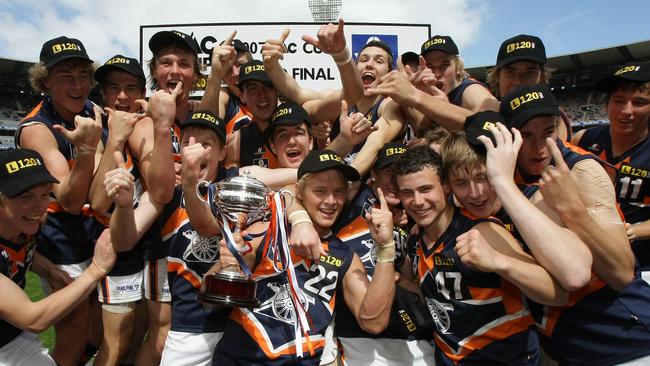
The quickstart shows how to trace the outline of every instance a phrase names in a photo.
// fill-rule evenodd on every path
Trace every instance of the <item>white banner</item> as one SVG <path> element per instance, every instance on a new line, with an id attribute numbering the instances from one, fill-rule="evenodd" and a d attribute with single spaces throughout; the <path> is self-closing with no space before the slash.
<path id="1" fill-rule="evenodd" d="M 235 23 L 231 24 L 193 24 L 171 25 L 153 25 L 141 26 L 140 60 L 146 75 L 149 73 L 147 63 L 153 56 L 148 46 L 149 40 L 155 33 L 165 30 L 177 30 L 195 37 L 200 47 L 199 62 L 206 65 L 210 50 L 228 36 L 233 30 L 237 30 L 236 38 L 248 45 L 255 59 L 261 59 L 261 48 L 265 40 L 271 38 L 279 38 L 283 30 L 288 27 L 292 30 L 285 43 L 289 52 L 281 62 L 284 69 L 297 80 L 301 86 L 318 90 L 327 89 L 336 89 L 341 87 L 338 71 L 333 59 L 300 38 L 306 34 L 315 37 L 321 24 L 311 23 Z M 392 48 L 395 58 L 405 52 L 410 51 L 419 53 L 420 47 L 430 36 L 430 24 L 392 24 L 346 23 L 345 30 L 347 41 L 356 60 L 358 50 L 370 40 L 377 39 L 384 41 Z M 203 74 L 209 73 L 209 68 Z"/>

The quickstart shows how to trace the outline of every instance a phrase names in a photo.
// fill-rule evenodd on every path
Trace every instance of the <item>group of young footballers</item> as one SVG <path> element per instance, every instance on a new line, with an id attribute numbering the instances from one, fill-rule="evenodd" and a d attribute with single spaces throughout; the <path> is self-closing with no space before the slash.
<path id="1" fill-rule="evenodd" d="M 341 90 L 304 89 L 281 67 L 288 30 L 262 47 L 262 60 L 255 60 L 235 32 L 212 50 L 211 67 L 202 99 L 190 98 L 201 72 L 197 40 L 179 31 L 162 31 L 151 37 L 148 80 L 136 59 L 117 54 L 96 70 L 81 41 L 63 36 L 47 41 L 29 75 L 31 85 L 46 98 L 19 124 L 15 148 L 0 153 L 0 365 L 81 365 L 94 356 L 94 365 L 524 365 L 650 365 L 650 235 L 650 149 L 650 62 L 630 62 L 595 84 L 604 94 L 610 124 L 572 133 L 570 122 L 546 84 L 549 77 L 543 40 L 527 34 L 504 40 L 486 86 L 468 77 L 453 39 L 437 35 L 423 43 L 419 56 L 396 58 L 389 46 L 378 40 L 369 41 L 353 60 L 341 22 L 322 26 L 317 35 L 302 38 L 332 57 L 340 73 Z M 249 250 L 239 254 L 255 279 L 260 306 L 252 309 L 203 303 L 199 292 L 205 275 L 239 263 L 222 234 L 223 223 L 196 189 L 200 181 L 217 182 L 247 173 L 275 190 L 288 189 L 295 195 L 282 220 L 259 219 L 232 236 L 235 245 Z M 35 303 L 23 291 L 28 269 L 40 275 L 48 296 Z M 54 325 L 57 340 L 50 355 L 34 334 Z M 275 233 L 286 224 L 290 253 L 280 261 Z M 86 99 L 96 81 L 103 94 L 103 107 Z M 154 93 L 145 101 L 147 86 Z"/>

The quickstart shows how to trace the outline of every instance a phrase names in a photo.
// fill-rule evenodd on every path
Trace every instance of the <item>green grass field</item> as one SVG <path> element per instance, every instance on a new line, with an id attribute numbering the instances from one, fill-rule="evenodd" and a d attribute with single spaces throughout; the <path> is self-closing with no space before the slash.
<path id="1" fill-rule="evenodd" d="M 27 277 L 27 283 L 25 289 L 26 292 L 32 301 L 36 301 L 42 299 L 44 296 L 38 275 L 37 275 L 32 272 L 28 272 Z M 44 332 L 40 334 L 40 338 L 45 346 L 46 347 L 51 350 L 54 344 L 54 328 L 50 327 Z"/>

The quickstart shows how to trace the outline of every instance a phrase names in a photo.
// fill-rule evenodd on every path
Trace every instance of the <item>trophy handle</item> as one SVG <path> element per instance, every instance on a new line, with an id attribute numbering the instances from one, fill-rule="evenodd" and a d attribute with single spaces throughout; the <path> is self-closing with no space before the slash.
<path id="1" fill-rule="evenodd" d="M 292 192 L 288 190 L 284 189 L 283 189 L 279 191 L 280 195 L 284 200 L 285 202 L 285 208 L 287 208 L 291 207 L 294 201 L 294 196 Z M 290 200 L 288 204 L 287 203 L 287 199 L 285 198 L 285 194 L 289 196 Z"/>
<path id="2" fill-rule="evenodd" d="M 202 202 L 207 203 L 208 203 L 208 200 L 204 199 L 201 194 L 200 192 L 200 188 L 204 187 L 209 187 L 210 183 L 208 181 L 204 180 L 197 182 L 196 190 L 196 194 L 197 196 Z"/>

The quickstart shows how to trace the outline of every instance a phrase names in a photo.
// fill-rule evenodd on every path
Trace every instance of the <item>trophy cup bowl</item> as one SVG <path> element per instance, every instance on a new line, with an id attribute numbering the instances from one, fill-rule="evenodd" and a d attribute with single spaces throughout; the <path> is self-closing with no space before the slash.
<path id="1" fill-rule="evenodd" d="M 229 222 L 234 223 L 236 232 L 243 230 L 252 223 L 264 218 L 270 211 L 271 198 L 274 192 L 262 182 L 247 173 L 211 184 L 203 180 L 197 184 L 197 195 L 205 202 L 199 191 L 201 187 L 206 186 L 215 193 L 208 195 L 210 200 L 209 204 L 215 206 L 221 214 L 225 216 Z M 256 282 L 248 276 L 237 266 L 230 265 L 223 268 L 219 271 L 205 276 L 201 286 L 200 297 L 202 301 L 210 304 L 233 307 L 255 308 L 259 306 L 259 301 L 256 297 Z M 235 249 L 241 253 L 245 251 L 246 247 L 240 248 L 235 245 Z M 230 230 L 230 228 L 222 228 L 222 230 Z"/>

